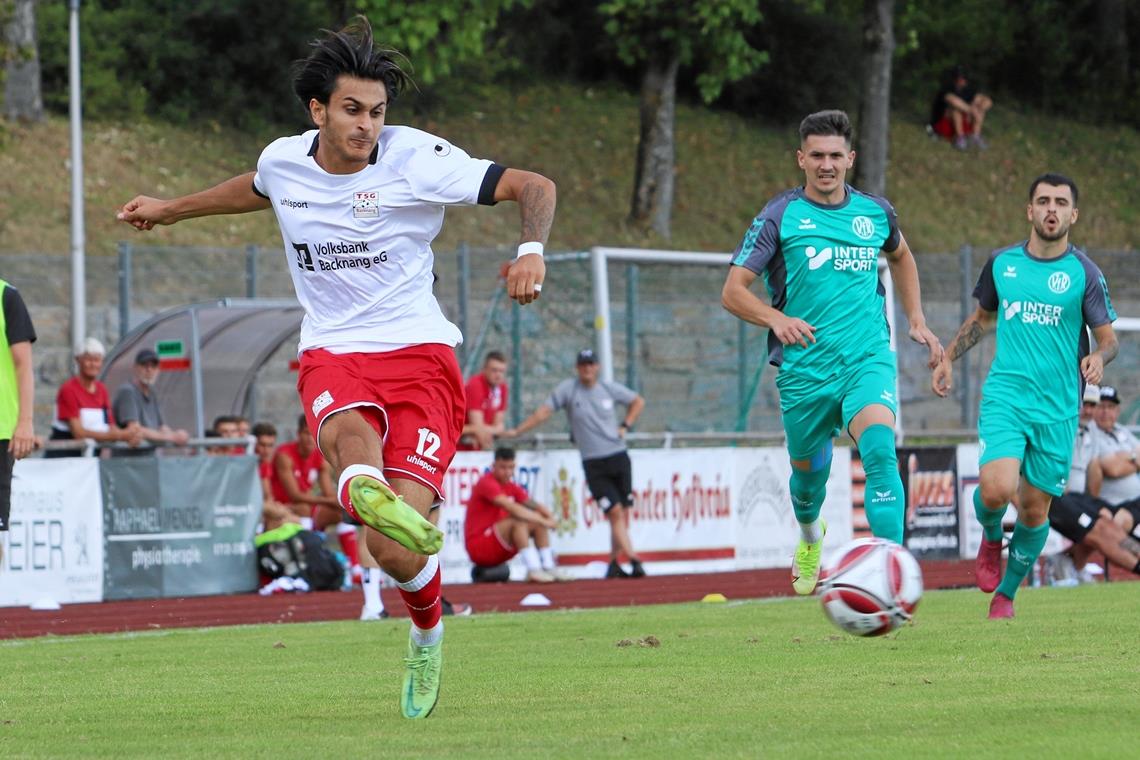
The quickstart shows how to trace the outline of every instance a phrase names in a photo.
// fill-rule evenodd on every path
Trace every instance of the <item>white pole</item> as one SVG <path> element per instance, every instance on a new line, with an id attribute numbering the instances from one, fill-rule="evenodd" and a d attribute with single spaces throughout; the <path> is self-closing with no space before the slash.
<path id="1" fill-rule="evenodd" d="M 84 218 L 80 66 L 79 21 L 80 0 L 69 0 L 70 111 L 71 167 L 71 333 L 73 348 L 80 346 L 86 336 L 85 312 L 86 308 L 85 287 L 85 241 Z"/>
<path id="2" fill-rule="evenodd" d="M 591 250 L 591 258 L 594 292 L 594 302 L 595 312 L 594 325 L 601 368 L 601 379 L 611 383 L 614 377 L 611 327 L 610 323 L 611 319 L 607 270 L 607 253 L 605 249 L 596 247 Z"/>

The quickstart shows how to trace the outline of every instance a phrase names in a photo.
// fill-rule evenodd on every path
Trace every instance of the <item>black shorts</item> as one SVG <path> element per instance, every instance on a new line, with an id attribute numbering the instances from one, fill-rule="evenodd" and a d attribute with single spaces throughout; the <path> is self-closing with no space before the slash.
<path id="1" fill-rule="evenodd" d="M 9 531 L 9 525 L 11 494 L 11 484 L 14 460 L 9 451 L 10 440 L 0 440 L 0 532 Z"/>
<path id="2" fill-rule="evenodd" d="M 1140 538 L 1140 499 L 1134 499 L 1109 508 L 1115 514 L 1120 511 L 1128 512 L 1133 517 L 1133 526 L 1130 534 L 1134 537 Z"/>
<path id="3" fill-rule="evenodd" d="M 1048 516 L 1050 526 L 1074 543 L 1081 543 L 1100 517 L 1100 509 L 1105 508 L 1111 510 L 1110 506 L 1100 499 L 1084 493 L 1068 493 L 1052 499 Z"/>
<path id="4" fill-rule="evenodd" d="M 631 462 L 627 452 L 623 451 L 607 457 L 582 461 L 587 483 L 591 494 L 604 513 L 608 513 L 613 507 L 621 505 L 628 507 L 632 506 L 632 485 Z"/>

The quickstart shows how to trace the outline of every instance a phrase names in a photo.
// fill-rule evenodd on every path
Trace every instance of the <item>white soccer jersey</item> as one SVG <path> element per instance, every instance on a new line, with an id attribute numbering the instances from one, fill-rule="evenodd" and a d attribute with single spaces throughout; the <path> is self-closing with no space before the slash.
<path id="1" fill-rule="evenodd" d="M 494 188 L 504 169 L 487 160 L 476 159 L 444 140 L 408 126 L 384 126 L 368 167 L 349 175 L 329 174 L 315 162 L 318 130 L 278 139 L 265 148 L 258 161 L 253 190 L 271 200 L 279 223 L 297 297 L 305 311 L 298 349 L 322 348 L 335 353 L 389 351 L 415 344 L 438 343 L 454 346 L 463 341 L 459 329 L 445 318 L 433 293 L 433 252 L 430 244 L 441 228 L 446 205 L 493 204 Z"/>

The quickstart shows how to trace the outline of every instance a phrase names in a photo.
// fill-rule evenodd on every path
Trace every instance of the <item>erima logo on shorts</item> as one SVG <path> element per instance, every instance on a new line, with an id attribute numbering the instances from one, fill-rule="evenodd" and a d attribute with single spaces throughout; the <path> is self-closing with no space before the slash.
<path id="1" fill-rule="evenodd" d="M 333 403 L 333 398 L 330 392 L 327 389 L 315 398 L 312 404 L 312 411 L 314 416 L 317 416 L 323 410 Z"/>
<path id="2" fill-rule="evenodd" d="M 603 511 L 611 507 L 612 503 L 608 497 L 603 497 L 598 501 L 599 506 Z"/>

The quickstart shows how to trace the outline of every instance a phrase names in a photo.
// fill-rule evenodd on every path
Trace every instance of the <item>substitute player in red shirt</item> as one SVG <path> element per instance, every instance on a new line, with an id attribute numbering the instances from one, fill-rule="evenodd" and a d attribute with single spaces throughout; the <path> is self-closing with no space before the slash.
<path id="1" fill-rule="evenodd" d="M 492 448 L 495 436 L 504 432 L 509 389 L 505 381 L 507 365 L 505 356 L 500 351 L 490 351 L 486 355 L 482 371 L 469 379 L 465 387 L 466 405 L 466 420 L 458 448 L 462 450 L 484 450 Z"/>
<path id="2" fill-rule="evenodd" d="M 413 621 L 400 702 L 406 718 L 425 718 L 436 705 L 443 657 L 438 553 L 444 536 L 428 517 L 442 499 L 442 482 L 464 423 L 463 383 L 453 349 L 463 338 L 457 328 L 445 318 L 432 291 L 434 257 L 430 244 L 440 230 L 445 207 L 515 201 L 521 209 L 519 256 L 505 268 L 508 295 L 524 306 L 539 297 L 545 273 L 542 253 L 555 212 L 555 185 L 543 176 L 476 159 L 444 139 L 408 127 L 384 125 L 388 106 L 411 81 L 386 50 L 375 45 L 368 21 L 358 16 L 348 27 L 314 42 L 309 57 L 295 66 L 293 88 L 318 129 L 272 142 L 262 153 L 256 169 L 207 190 L 167 201 L 139 195 L 123 206 L 117 217 L 141 231 L 195 217 L 274 209 L 298 299 L 306 311 L 301 330 L 298 390 L 321 449 L 339 477 L 338 494 L 341 505 L 371 529 L 366 540 L 373 557 L 396 582 Z"/>
<path id="3" fill-rule="evenodd" d="M 550 582 L 572 579 L 555 565 L 548 530 L 558 528 L 550 509 L 533 500 L 523 488 L 513 481 L 516 466 L 514 449 L 499 447 L 495 452 L 492 467 L 474 486 L 467 507 L 465 522 L 465 546 L 472 562 L 479 567 L 493 567 L 508 561 L 520 553 L 527 570 L 527 581 Z"/>

